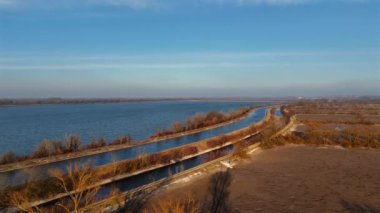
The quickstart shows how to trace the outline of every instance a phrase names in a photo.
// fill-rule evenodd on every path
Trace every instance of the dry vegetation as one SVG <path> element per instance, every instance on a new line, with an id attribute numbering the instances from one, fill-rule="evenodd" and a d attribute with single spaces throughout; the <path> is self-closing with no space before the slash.
<path id="1" fill-rule="evenodd" d="M 123 136 L 118 138 L 106 144 L 106 140 L 102 137 L 98 139 L 92 139 L 89 144 L 83 145 L 82 144 L 81 140 L 78 136 L 74 135 L 68 135 L 64 141 L 52 140 L 43 140 L 31 154 L 22 156 L 18 156 L 11 151 L 7 151 L 0 156 L 0 165 L 3 165 L 11 163 L 25 161 L 25 160 L 56 156 L 58 155 L 71 153 L 94 149 L 102 147 L 109 146 L 124 144 L 129 144 L 133 142 L 133 141 L 130 135 Z"/>
<path id="2" fill-rule="evenodd" d="M 294 144 L 322 145 L 338 145 L 342 146 L 346 148 L 360 148 L 358 147 L 367 148 L 380 148 L 380 133 L 378 128 L 368 127 L 362 128 L 354 127 L 350 127 L 342 131 L 338 131 L 333 129 L 327 129 L 323 130 L 319 124 L 308 125 L 309 129 L 306 133 L 296 133 L 278 137 L 274 138 L 267 137 L 263 139 L 261 145 L 265 148 L 271 148 L 277 145 Z"/>
<path id="3" fill-rule="evenodd" d="M 294 115 L 296 122 L 296 126 L 290 134 L 279 136 L 275 138 L 271 137 L 264 137 L 263 141 L 261 145 L 266 148 L 270 148 L 276 145 L 282 145 L 290 143 L 299 144 L 322 145 L 339 145 L 348 148 L 355 148 L 359 147 L 366 148 L 380 148 L 380 125 L 379 127 L 380 103 L 377 101 L 345 101 L 341 100 L 337 101 L 321 100 L 315 101 L 303 101 L 285 107 L 288 112 L 288 117 Z"/>
<path id="4" fill-rule="evenodd" d="M 153 205 L 149 206 L 143 210 L 143 212 L 162 213 L 227 213 L 232 212 L 229 201 L 229 188 L 232 182 L 233 178 L 231 172 L 228 170 L 215 173 L 210 179 L 209 181 L 207 194 L 203 199 L 199 200 L 190 195 L 186 195 L 185 197 L 178 199 L 174 199 L 160 200 Z"/>
<path id="5" fill-rule="evenodd" d="M 89 165 L 74 165 L 69 165 L 66 171 L 58 169 L 50 170 L 51 178 L 42 182 L 31 182 L 25 185 L 25 187 L 19 187 L 19 189 L 8 189 L 6 193 L 2 193 L 1 201 L 2 207 L 11 207 L 16 208 L 20 211 L 25 212 L 67 212 L 65 213 L 74 212 L 79 213 L 84 212 L 83 209 L 96 201 L 97 196 L 100 186 L 93 185 L 99 181 L 99 177 L 96 171 L 90 168 Z M 43 207 L 33 205 L 33 203 L 41 198 L 40 196 L 47 192 L 44 190 L 48 190 L 55 193 L 67 193 L 69 196 L 63 197 L 59 201 Z M 110 196 L 114 196 L 116 191 L 111 191 Z"/>
<path id="6" fill-rule="evenodd" d="M 184 156 L 197 153 L 197 149 L 190 146 L 157 154 L 149 155 L 142 154 L 137 158 L 123 163 L 119 163 L 102 168 L 92 169 L 87 165 L 81 166 L 76 165 L 67 167 L 67 173 L 62 170 L 54 170 L 50 171 L 51 177 L 41 181 L 31 181 L 23 185 L 15 187 L 10 187 L 0 192 L 0 209 L 4 208 L 15 207 L 23 211 L 28 212 L 45 211 L 49 212 L 53 210 L 56 212 L 70 212 L 74 210 L 76 212 L 81 212 L 81 209 L 91 204 L 95 201 L 96 195 L 100 188 L 98 184 L 102 180 L 108 178 L 135 172 L 142 169 L 150 167 L 155 164 L 166 164 L 181 158 Z M 31 206 L 33 202 L 51 197 L 61 193 L 66 193 L 70 196 L 65 196 L 61 201 L 48 208 L 39 208 Z M 209 161 L 226 154 L 222 152 L 215 152 L 217 153 L 204 161 Z M 115 196 L 112 192 L 110 196 Z"/>
<path id="7" fill-rule="evenodd" d="M 230 195 L 229 199 L 233 212 L 364 212 L 379 212 L 380 208 L 379 189 L 380 170 L 378 168 L 380 160 L 380 150 L 346 149 L 331 147 L 298 146 L 291 145 L 272 149 L 258 151 L 250 155 L 250 159 L 233 163 L 234 167 L 231 171 L 233 175 L 233 181 L 230 187 Z M 179 199 L 189 193 L 196 199 L 203 200 L 209 186 L 209 177 L 224 166 L 219 165 L 211 168 L 198 176 L 191 176 L 190 180 L 174 184 L 158 192 L 151 200 L 153 206 L 160 200 L 174 200 Z"/>
<path id="8" fill-rule="evenodd" d="M 346 99 L 339 100 L 319 99 L 321 100 L 307 101 L 300 101 L 295 103 L 288 106 L 290 110 L 294 111 L 295 114 L 347 114 L 376 115 L 380 115 L 380 99 L 374 100 L 367 100 L 369 101 L 361 100 L 344 100 Z"/>
<path id="9" fill-rule="evenodd" d="M 203 113 L 199 113 L 191 117 L 187 118 L 185 123 L 183 124 L 179 122 L 174 122 L 171 127 L 172 128 L 159 130 L 151 137 L 158 137 L 170 135 L 202 128 L 208 127 L 217 124 L 230 121 L 241 117 L 248 114 L 252 108 L 247 107 L 225 113 L 217 111 L 212 111 L 205 114 Z"/>

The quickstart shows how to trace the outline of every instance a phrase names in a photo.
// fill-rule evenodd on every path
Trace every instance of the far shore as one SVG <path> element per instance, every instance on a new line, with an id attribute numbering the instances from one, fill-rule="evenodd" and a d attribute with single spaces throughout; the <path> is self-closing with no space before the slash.
<path id="1" fill-rule="evenodd" d="M 172 102 L 179 101 L 236 101 L 243 102 L 247 101 L 260 102 L 273 102 L 293 100 L 292 98 L 231 98 L 225 97 L 227 98 L 66 98 L 34 98 L 16 99 L 12 99 L 0 98 L 0 106 L 15 106 L 38 105 L 71 104 L 93 104 L 100 103 L 98 104 L 117 103 L 128 103 L 151 102 L 159 102 L 168 101 Z"/>

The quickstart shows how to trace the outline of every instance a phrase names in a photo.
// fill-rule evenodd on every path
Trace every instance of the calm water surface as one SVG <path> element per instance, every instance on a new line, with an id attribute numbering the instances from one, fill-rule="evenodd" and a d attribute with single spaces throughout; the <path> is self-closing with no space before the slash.
<path id="1" fill-rule="evenodd" d="M 246 127 L 253 123 L 261 121 L 263 119 L 268 108 L 261 108 L 254 111 L 246 118 L 238 122 L 214 129 L 201 132 L 193 135 L 189 135 L 178 138 L 165 140 L 159 142 L 147 144 L 135 147 L 103 153 L 74 159 L 70 160 L 51 163 L 29 168 L 12 171 L 10 172 L 0 173 L 0 188 L 6 186 L 19 184 L 29 179 L 40 179 L 44 178 L 48 175 L 48 171 L 55 168 L 65 169 L 69 163 L 74 164 L 78 163 L 81 164 L 91 162 L 91 166 L 98 166 L 110 163 L 114 161 L 134 158 L 139 155 L 140 150 L 144 150 L 145 152 L 150 154 L 191 143 L 214 137 Z"/>
<path id="2" fill-rule="evenodd" d="M 131 134 L 135 140 L 139 140 L 147 138 L 154 133 L 157 129 L 169 127 L 173 121 L 184 121 L 186 117 L 191 116 L 198 112 L 207 112 L 213 110 L 219 110 L 226 111 L 246 106 L 252 105 L 252 102 L 201 101 L 180 101 L 176 102 L 152 102 L 130 103 L 85 104 L 51 105 L 13 106 L 0 107 L 0 154 L 7 150 L 11 150 L 18 154 L 26 154 L 35 149 L 36 145 L 44 139 L 55 139 L 62 140 L 67 134 L 75 134 L 80 136 L 84 144 L 89 142 L 90 138 L 102 136 L 110 140 L 122 135 Z"/>

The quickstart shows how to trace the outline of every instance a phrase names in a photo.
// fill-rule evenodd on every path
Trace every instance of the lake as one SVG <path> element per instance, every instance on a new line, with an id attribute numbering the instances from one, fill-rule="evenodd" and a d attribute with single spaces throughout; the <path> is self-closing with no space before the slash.
<path id="1" fill-rule="evenodd" d="M 147 102 L 125 103 L 87 104 L 45 105 L 17 106 L 4 106 L 0 107 L 0 153 L 11 150 L 18 154 L 26 154 L 35 149 L 38 143 L 45 139 L 55 139 L 62 140 L 67 134 L 75 134 L 81 137 L 84 144 L 88 143 L 90 138 L 104 136 L 108 141 L 130 133 L 135 140 L 140 140 L 145 139 L 154 134 L 157 129 L 169 127 L 175 121 L 184 121 L 186 117 L 191 116 L 198 112 L 207 112 L 213 110 L 219 110 L 226 111 L 254 104 L 263 104 L 259 102 L 215 101 L 166 101 L 164 102 Z"/>
<path id="2" fill-rule="evenodd" d="M 99 166 L 111 163 L 115 160 L 123 160 L 133 158 L 137 156 L 140 150 L 144 150 L 150 154 L 176 147 L 196 142 L 202 140 L 214 137 L 246 127 L 263 119 L 268 108 L 264 107 L 256 110 L 250 113 L 248 117 L 240 121 L 214 129 L 203 131 L 199 133 L 185 136 L 177 138 L 164 140 L 159 142 L 147 144 L 135 147 L 97 154 L 95 155 L 82 157 L 70 160 L 51 163 L 30 168 L 17 170 L 0 174 L 0 187 L 20 184 L 29 178 L 33 176 L 33 179 L 40 179 L 46 177 L 49 170 L 56 168 L 65 169 L 68 164 L 83 163 L 91 162 L 91 166 Z M 242 103 L 239 104 L 247 104 L 239 106 L 255 105 L 260 103 L 248 103 L 250 102 Z M 207 105 L 208 103 L 204 102 L 203 104 Z M 136 122 L 136 127 L 139 125 Z M 224 105 L 222 106 L 226 107 L 228 106 Z"/>

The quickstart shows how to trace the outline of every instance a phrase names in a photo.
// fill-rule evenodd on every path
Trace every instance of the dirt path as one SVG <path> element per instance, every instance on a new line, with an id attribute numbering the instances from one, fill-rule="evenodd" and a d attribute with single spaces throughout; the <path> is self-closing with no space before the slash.
<path id="1" fill-rule="evenodd" d="M 250 160 L 240 163 L 232 171 L 234 180 L 230 188 L 231 192 L 230 199 L 233 209 L 242 212 L 369 212 L 364 210 L 372 209 L 376 212 L 380 212 L 380 151 L 362 150 L 348 150 L 334 147 L 322 148 L 290 145 L 269 150 L 259 151 L 253 154 Z M 164 190 L 157 193 L 152 202 L 157 199 L 178 197 L 186 193 L 190 193 L 201 200 L 204 196 L 211 173 L 197 177 L 186 183 L 175 184 Z"/>

